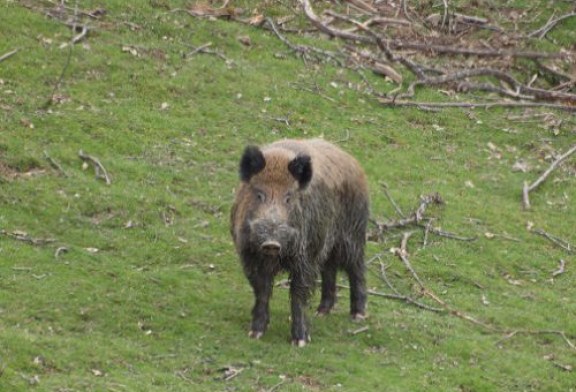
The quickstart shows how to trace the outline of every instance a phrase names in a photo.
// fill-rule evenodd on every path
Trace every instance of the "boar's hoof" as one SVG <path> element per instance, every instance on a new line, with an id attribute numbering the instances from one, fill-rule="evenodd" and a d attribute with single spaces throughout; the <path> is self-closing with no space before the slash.
<path id="1" fill-rule="evenodd" d="M 329 314 L 331 310 L 330 308 L 320 307 L 319 307 L 316 312 L 316 316 L 318 317 L 322 317 L 327 315 Z"/>
<path id="2" fill-rule="evenodd" d="M 281 247 L 280 243 L 276 241 L 264 241 L 266 242 L 262 243 L 261 248 L 262 252 L 267 255 L 275 256 L 279 254 Z"/>
<path id="3" fill-rule="evenodd" d="M 351 314 L 352 320 L 357 321 L 362 321 L 366 319 L 367 317 L 368 316 L 364 313 L 353 313 Z"/>
<path id="4" fill-rule="evenodd" d="M 248 334 L 249 337 L 255 339 L 259 339 L 263 336 L 263 332 L 262 331 L 258 331 L 251 330 Z"/>
<path id="5" fill-rule="evenodd" d="M 292 345 L 296 347 L 305 347 L 307 343 L 308 343 L 310 339 L 296 339 L 292 340 Z"/>

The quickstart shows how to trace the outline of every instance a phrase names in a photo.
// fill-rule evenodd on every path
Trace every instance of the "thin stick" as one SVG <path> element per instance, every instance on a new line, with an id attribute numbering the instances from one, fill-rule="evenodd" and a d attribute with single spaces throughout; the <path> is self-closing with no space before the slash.
<path id="1" fill-rule="evenodd" d="M 383 293 L 378 291 L 372 290 L 367 290 L 367 294 L 384 298 L 388 299 L 401 301 L 404 302 L 409 303 L 417 307 L 434 312 L 442 312 L 445 310 L 438 308 L 434 308 L 416 301 L 409 297 L 401 294 L 395 294 Z M 350 286 L 342 284 L 337 284 L 338 288 L 346 289 L 350 289 Z"/>
<path id="2" fill-rule="evenodd" d="M 432 233 L 439 236 L 456 240 L 469 242 L 474 241 L 478 238 L 476 237 L 466 237 L 460 236 L 456 234 L 438 229 L 433 227 L 431 227 L 427 229 Z M 426 225 L 419 224 L 419 226 L 426 228 Z"/>
<path id="3" fill-rule="evenodd" d="M 565 273 L 565 268 L 566 264 L 565 260 L 561 259 L 559 261 L 559 266 L 557 270 L 553 271 L 552 276 L 552 277 L 556 277 L 564 273 Z"/>
<path id="4" fill-rule="evenodd" d="M 418 301 L 409 296 L 402 295 L 395 287 L 388 278 L 386 273 L 386 269 L 383 263 L 380 263 L 380 277 L 394 293 L 398 297 L 406 302 L 416 306 L 420 308 L 434 312 L 442 312 L 445 310 L 429 306 Z"/>
<path id="5" fill-rule="evenodd" d="M 497 342 L 496 345 L 500 345 L 503 342 L 510 339 L 515 336 L 520 334 L 531 335 L 536 335 L 551 334 L 560 336 L 566 343 L 571 349 L 576 350 L 576 345 L 569 339 L 564 331 L 552 330 L 515 330 L 510 332 Z"/>
<path id="6" fill-rule="evenodd" d="M 212 45 L 212 42 L 208 42 L 208 43 L 202 45 L 196 48 L 186 56 L 190 57 L 194 55 L 199 52 L 204 52 L 204 50 L 208 47 Z"/>
<path id="7" fill-rule="evenodd" d="M 443 0 L 444 11 L 443 14 L 441 28 L 446 28 L 446 23 L 448 19 L 448 2 L 447 0 Z"/>
<path id="8" fill-rule="evenodd" d="M 462 312 L 456 309 L 451 308 L 446 302 L 441 299 L 433 292 L 427 288 L 419 277 L 408 259 L 407 242 L 411 235 L 411 231 L 403 234 L 400 248 L 395 250 L 395 254 L 399 257 L 405 266 L 410 272 L 412 276 L 416 281 L 422 290 L 423 294 L 431 298 L 443 307 L 447 311 L 451 314 L 457 317 L 492 331 L 497 329 L 493 326 L 478 320 L 473 317 Z"/>
<path id="9" fill-rule="evenodd" d="M 424 213 L 427 208 L 429 204 L 442 204 L 443 200 L 438 193 L 421 196 L 421 203 L 419 206 L 409 217 L 396 220 L 391 222 L 383 223 L 376 222 L 379 231 L 381 232 L 389 230 L 393 228 L 403 227 L 407 226 L 411 224 L 417 224 L 421 222 L 423 218 Z"/>
<path id="10" fill-rule="evenodd" d="M 416 42 L 408 42 L 395 39 L 391 40 L 382 38 L 373 32 L 369 30 L 361 23 L 350 18 L 344 19 L 367 32 L 371 36 L 351 33 L 349 31 L 337 29 L 326 25 L 316 14 L 311 5 L 309 0 L 299 0 L 306 16 L 317 29 L 333 37 L 365 43 L 375 43 L 380 38 L 391 50 L 402 50 L 411 49 L 420 50 L 425 52 L 470 55 L 482 57 L 520 57 L 532 59 L 545 58 L 567 58 L 568 53 L 554 52 L 515 51 L 498 49 L 494 50 L 473 48 L 469 47 L 459 47 L 444 45 L 438 45 Z"/>
<path id="11" fill-rule="evenodd" d="M 339 65 L 343 67 L 344 65 L 343 61 L 339 59 L 337 55 L 333 52 L 322 50 L 314 47 L 303 45 L 297 45 L 293 44 L 286 38 L 280 33 L 277 27 L 272 18 L 267 18 L 266 21 L 271 27 L 273 31 L 279 39 L 293 51 L 297 53 L 303 57 L 303 58 L 311 53 L 314 53 L 318 55 L 324 56 L 335 61 Z"/>
<path id="12" fill-rule="evenodd" d="M 524 182 L 523 191 L 523 206 L 526 210 L 530 208 L 529 193 L 534 190 L 543 183 L 553 170 L 574 153 L 576 152 L 576 144 L 565 153 L 557 158 L 543 174 L 535 181 L 529 185 L 528 182 Z"/>
<path id="13" fill-rule="evenodd" d="M 424 292 L 428 291 L 423 283 L 413 268 L 408 258 L 407 246 L 407 242 L 413 233 L 414 232 L 404 232 L 403 235 L 400 248 L 396 248 L 394 253 L 399 257 L 423 291 Z"/>
<path id="14" fill-rule="evenodd" d="M 57 240 L 50 238 L 34 238 L 26 233 L 17 231 L 13 232 L 7 232 L 4 230 L 0 230 L 0 235 L 5 235 L 14 239 L 15 240 L 25 242 L 37 246 L 42 246 L 51 243 L 53 243 Z"/>
<path id="15" fill-rule="evenodd" d="M 400 208 L 391 196 L 388 191 L 388 185 L 383 182 L 380 184 L 382 188 L 385 195 L 394 208 L 397 213 L 400 217 L 405 218 L 404 214 Z"/>
<path id="16" fill-rule="evenodd" d="M 105 168 L 101 163 L 98 158 L 85 154 L 81 149 L 78 153 L 78 156 L 84 161 L 92 164 L 94 168 L 96 177 L 104 180 L 107 185 L 111 185 L 111 180 Z"/>
<path id="17" fill-rule="evenodd" d="M 360 328 L 349 332 L 352 335 L 356 335 L 365 332 L 369 330 L 369 326 L 365 326 Z"/>
<path id="18" fill-rule="evenodd" d="M 53 158 L 49 156 L 48 152 L 45 149 L 44 154 L 45 158 L 46 158 L 52 167 L 60 172 L 65 176 L 63 177 L 67 177 L 67 174 L 58 162 L 56 162 Z"/>
<path id="19" fill-rule="evenodd" d="M 540 235 L 546 238 L 563 249 L 571 253 L 575 252 L 574 251 L 574 247 L 571 244 L 566 241 L 551 234 L 541 229 L 535 229 L 531 231 L 536 234 Z"/>
<path id="20" fill-rule="evenodd" d="M 0 62 L 1 62 L 16 54 L 19 50 L 20 49 L 15 49 L 11 51 L 4 54 L 5 55 L 0 56 Z"/>
<path id="21" fill-rule="evenodd" d="M 89 30 L 87 26 L 86 25 L 82 25 L 81 28 L 81 32 L 72 38 L 71 42 L 73 43 L 71 44 L 75 44 L 83 40 L 86 36 Z M 75 29 L 76 26 L 72 27 Z"/>
<path id="22" fill-rule="evenodd" d="M 542 102 L 519 102 L 505 101 L 483 102 L 431 102 L 398 100 L 393 98 L 378 96 L 380 103 L 386 106 L 407 107 L 416 107 L 422 110 L 427 110 L 431 108 L 475 108 L 490 109 L 499 107 L 504 108 L 545 108 L 561 110 L 572 112 L 576 112 L 576 106 L 572 105 L 555 104 Z"/>
<path id="23" fill-rule="evenodd" d="M 537 36 L 539 38 L 544 38 L 547 33 L 556 26 L 559 22 L 564 20 L 568 18 L 576 16 L 576 12 L 571 12 L 573 13 L 570 13 L 548 21 L 544 26 L 528 34 L 528 37 L 533 37 Z"/>

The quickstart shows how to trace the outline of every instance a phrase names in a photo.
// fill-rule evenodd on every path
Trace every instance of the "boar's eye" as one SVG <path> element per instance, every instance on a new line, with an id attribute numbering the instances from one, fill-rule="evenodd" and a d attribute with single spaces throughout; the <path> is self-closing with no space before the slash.
<path id="1" fill-rule="evenodd" d="M 292 192 L 289 192 L 284 195 L 284 203 L 286 204 L 290 204 L 292 200 L 293 195 Z"/>
<path id="2" fill-rule="evenodd" d="M 256 197 L 258 201 L 262 203 L 266 201 L 266 194 L 265 192 L 260 190 L 256 190 Z"/>

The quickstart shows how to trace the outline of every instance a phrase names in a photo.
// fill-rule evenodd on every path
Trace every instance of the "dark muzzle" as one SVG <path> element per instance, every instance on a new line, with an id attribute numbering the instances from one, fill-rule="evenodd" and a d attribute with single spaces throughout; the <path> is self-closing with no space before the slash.
<path id="1" fill-rule="evenodd" d="M 281 248 L 281 244 L 279 242 L 268 240 L 270 241 L 266 241 L 261 244 L 261 252 L 269 256 L 277 256 L 280 252 Z"/>

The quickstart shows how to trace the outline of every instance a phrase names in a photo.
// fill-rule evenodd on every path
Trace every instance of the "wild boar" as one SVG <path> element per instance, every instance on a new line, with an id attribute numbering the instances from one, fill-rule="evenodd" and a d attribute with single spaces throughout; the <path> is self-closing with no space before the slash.
<path id="1" fill-rule="evenodd" d="M 231 233 L 246 276 L 252 287 L 255 297 L 249 336 L 258 339 L 264 334 L 270 320 L 269 305 L 275 276 L 282 271 L 288 271 L 290 286 L 292 343 L 301 347 L 310 341 L 309 326 L 305 311 L 317 279 L 321 277 L 321 299 L 316 314 L 329 314 L 336 301 L 336 275 L 339 268 L 347 273 L 350 284 L 350 314 L 355 319 L 365 318 L 366 294 L 364 252 L 369 206 L 368 188 L 364 171 L 354 158 L 331 143 L 316 139 L 312 140 L 281 140 L 261 148 L 254 146 L 246 146 L 240 161 L 239 173 L 241 182 L 237 190 L 231 213 Z"/>

